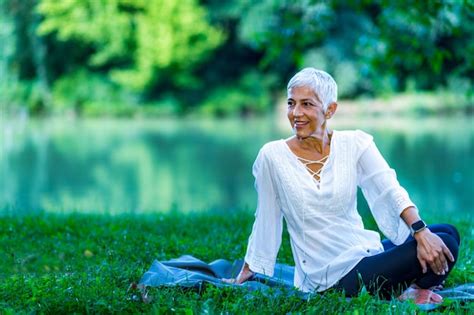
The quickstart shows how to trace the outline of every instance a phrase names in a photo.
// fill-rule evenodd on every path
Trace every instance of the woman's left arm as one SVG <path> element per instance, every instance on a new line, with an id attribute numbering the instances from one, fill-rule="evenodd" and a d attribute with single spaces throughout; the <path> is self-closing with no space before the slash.
<path id="1" fill-rule="evenodd" d="M 406 238 L 408 233 L 407 228 L 417 221 L 421 220 L 416 207 L 410 199 L 408 194 L 405 189 L 401 187 L 396 177 L 395 171 L 391 169 L 375 145 L 371 136 L 363 132 L 359 132 L 357 138 L 358 147 L 360 151 L 360 155 L 358 161 L 358 174 L 359 184 L 380 229 L 391 241 L 397 245 L 403 243 Z M 417 256 L 424 273 L 427 271 L 427 266 L 430 266 L 433 271 L 438 274 L 444 274 L 448 268 L 447 259 L 454 261 L 453 256 L 440 237 L 433 233 L 429 229 L 425 229 L 414 234 L 417 244 Z"/>
<path id="2" fill-rule="evenodd" d="M 448 267 L 447 258 L 453 262 L 454 262 L 454 257 L 441 238 L 426 228 L 414 234 L 414 237 L 417 242 L 417 257 L 423 269 L 423 273 L 427 273 L 427 266 L 429 265 L 434 272 L 439 275 L 443 275 L 448 271 Z M 412 207 L 406 207 L 400 215 L 407 225 L 410 226 L 421 219 L 416 208 Z"/>

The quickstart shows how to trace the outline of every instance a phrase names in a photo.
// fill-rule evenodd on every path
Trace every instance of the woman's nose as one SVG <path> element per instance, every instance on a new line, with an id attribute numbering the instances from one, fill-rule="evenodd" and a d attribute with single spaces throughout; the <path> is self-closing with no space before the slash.
<path id="1" fill-rule="evenodd" d="M 293 110 L 293 115 L 294 117 L 298 117 L 302 116 L 302 114 L 300 106 L 296 105 Z"/>

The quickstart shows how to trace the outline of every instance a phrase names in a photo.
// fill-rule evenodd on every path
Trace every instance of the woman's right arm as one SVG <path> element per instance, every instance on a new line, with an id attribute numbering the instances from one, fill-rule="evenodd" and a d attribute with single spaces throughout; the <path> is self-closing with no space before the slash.
<path id="1" fill-rule="evenodd" d="M 244 264 L 237 278 L 227 281 L 240 284 L 252 277 L 254 273 L 259 273 L 270 276 L 273 275 L 276 259 L 281 242 L 283 222 L 283 218 L 276 192 L 275 187 L 273 171 L 264 146 L 259 153 L 253 167 L 253 174 L 255 178 L 255 186 L 258 196 L 258 201 L 255 216 L 255 220 L 248 243 Z"/>

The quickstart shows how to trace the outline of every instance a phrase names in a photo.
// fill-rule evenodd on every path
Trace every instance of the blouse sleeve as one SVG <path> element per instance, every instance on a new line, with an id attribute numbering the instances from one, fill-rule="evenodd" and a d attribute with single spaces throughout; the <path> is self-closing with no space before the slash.
<path id="1" fill-rule="evenodd" d="M 258 202 L 252 231 L 249 238 L 245 260 L 252 271 L 266 275 L 273 276 L 276 258 L 281 244 L 282 230 L 282 215 L 276 193 L 274 187 L 271 170 L 268 159 L 265 155 L 264 148 L 259 153 L 259 154 L 253 166 L 253 174 L 255 178 L 255 186 L 258 196 Z"/>
<path id="2" fill-rule="evenodd" d="M 382 233 L 396 245 L 403 243 L 410 234 L 409 228 L 400 216 L 401 212 L 408 207 L 412 206 L 416 207 L 410 199 L 406 190 L 398 182 L 395 171 L 391 169 L 375 145 L 371 136 L 363 132 L 359 131 L 357 142 L 359 151 L 359 157 L 357 167 L 359 186 L 360 186 L 378 226 Z"/>

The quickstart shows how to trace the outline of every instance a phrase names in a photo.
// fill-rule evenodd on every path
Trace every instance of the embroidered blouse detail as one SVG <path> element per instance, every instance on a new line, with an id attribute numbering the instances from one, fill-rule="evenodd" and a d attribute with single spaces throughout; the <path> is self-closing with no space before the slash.
<path id="1" fill-rule="evenodd" d="M 253 172 L 258 198 L 255 220 L 248 244 L 245 260 L 253 271 L 267 275 L 273 275 L 276 258 L 281 244 L 283 217 L 286 221 L 292 250 L 295 261 L 295 286 L 304 291 L 322 291 L 332 286 L 355 266 L 362 258 L 382 252 L 383 248 L 378 233 L 364 229 L 361 217 L 357 211 L 357 186 L 361 188 L 379 228 L 393 243 L 400 244 L 407 238 L 410 232 L 407 226 L 400 217 L 400 213 L 409 206 L 414 206 L 407 193 L 399 184 L 394 170 L 390 169 L 373 142 L 372 137 L 365 132 L 357 131 L 334 131 L 331 141 L 331 151 L 317 175 L 308 172 L 308 167 L 290 149 L 285 140 L 272 141 L 262 147 L 253 166 Z"/>
<path id="2" fill-rule="evenodd" d="M 318 160 L 310 160 L 299 157 L 298 158 L 303 164 L 312 176 L 318 183 L 320 182 L 321 172 L 324 165 L 327 160 L 329 155 L 327 155 L 322 158 Z M 309 166 L 313 164 L 321 165 L 321 166 L 317 171 L 313 171 Z"/>

